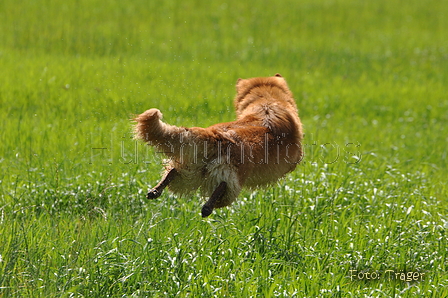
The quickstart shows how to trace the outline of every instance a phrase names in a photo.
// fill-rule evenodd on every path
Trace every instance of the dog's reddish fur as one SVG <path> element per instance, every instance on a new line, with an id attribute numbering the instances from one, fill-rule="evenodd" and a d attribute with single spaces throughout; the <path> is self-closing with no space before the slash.
<path id="1" fill-rule="evenodd" d="M 161 121 L 162 115 L 158 109 L 151 109 L 137 116 L 135 128 L 136 137 L 162 150 L 169 158 L 162 181 L 148 193 L 148 198 L 157 198 L 166 186 L 175 193 L 182 195 L 201 189 L 201 195 L 211 197 L 202 209 L 202 216 L 208 216 L 214 209 L 230 205 L 237 197 L 243 187 L 253 188 L 273 183 L 296 167 L 303 157 L 302 146 L 302 127 L 295 102 L 284 78 L 278 74 L 274 77 L 243 79 L 239 79 L 236 86 L 237 94 L 234 100 L 237 117 L 236 121 L 216 124 L 207 128 L 193 127 L 189 128 L 172 126 Z"/>

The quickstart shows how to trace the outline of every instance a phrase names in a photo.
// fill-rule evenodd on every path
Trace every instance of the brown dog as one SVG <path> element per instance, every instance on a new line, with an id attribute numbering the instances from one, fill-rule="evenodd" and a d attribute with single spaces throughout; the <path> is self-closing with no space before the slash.
<path id="1" fill-rule="evenodd" d="M 147 198 L 152 199 L 159 197 L 166 186 L 174 193 L 182 195 L 190 193 L 200 189 L 203 196 L 210 197 L 202 208 L 202 217 L 209 216 L 214 209 L 230 205 L 238 196 L 243 187 L 252 188 L 272 184 L 287 173 L 293 171 L 303 156 L 301 144 L 302 138 L 302 127 L 295 102 L 285 80 L 279 73 L 272 77 L 244 79 L 239 79 L 236 86 L 237 92 L 234 102 L 237 117 L 236 121 L 216 124 L 207 128 L 194 127 L 190 128 L 172 126 L 161 121 L 162 113 L 157 109 L 150 109 L 136 117 L 135 133 L 137 138 L 142 140 L 164 152 L 169 158 L 162 180 L 148 192 Z"/>

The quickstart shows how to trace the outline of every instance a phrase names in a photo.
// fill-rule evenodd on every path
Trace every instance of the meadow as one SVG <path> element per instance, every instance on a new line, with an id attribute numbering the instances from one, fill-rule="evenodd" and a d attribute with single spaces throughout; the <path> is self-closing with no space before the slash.
<path id="1" fill-rule="evenodd" d="M 448 1 L 387 0 L 367 1 L 350 0 L 208 1 L 204 0 L 120 1 L 1 0 L 0 13 L 0 297 L 448 297 L 448 207 L 447 192 L 448 97 Z M 198 196 L 178 198 L 167 192 L 152 202 L 145 198 L 146 190 L 158 181 L 164 157 L 132 138 L 132 116 L 153 107 L 161 109 L 165 121 L 175 125 L 204 127 L 235 118 L 232 102 L 237 78 L 283 74 L 294 94 L 305 130 L 305 158 L 297 169 L 271 188 L 243 192 L 234 206 L 217 210 L 206 220 L 199 215 L 204 200 Z"/>

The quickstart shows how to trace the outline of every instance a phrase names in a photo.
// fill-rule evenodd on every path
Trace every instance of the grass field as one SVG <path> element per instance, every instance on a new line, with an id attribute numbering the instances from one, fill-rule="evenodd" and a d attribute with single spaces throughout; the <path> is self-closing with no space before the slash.
<path id="1" fill-rule="evenodd" d="M 448 207 L 447 192 L 448 97 L 448 1 L 388 0 L 366 1 L 349 0 L 211 1 L 204 0 L 166 1 L 31 0 L 25 1 L 1 0 L 0 11 L 0 297 L 448 297 Z M 235 119 L 232 103 L 237 78 L 273 75 L 278 72 L 285 77 L 296 98 L 304 126 L 306 156 L 303 163 L 277 185 L 253 192 L 244 191 L 233 207 L 217 210 L 206 220 L 199 215 L 203 201 L 198 195 L 178 199 L 167 192 L 155 201 L 145 200 L 146 189 L 158 181 L 163 158 L 132 138 L 130 117 L 152 107 L 159 107 L 168 123 L 186 126 L 204 126 Z"/>

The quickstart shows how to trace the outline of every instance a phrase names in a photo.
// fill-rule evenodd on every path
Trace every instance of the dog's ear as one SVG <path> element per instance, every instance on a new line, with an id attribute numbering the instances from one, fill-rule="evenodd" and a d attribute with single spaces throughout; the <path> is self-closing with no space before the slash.
<path id="1" fill-rule="evenodd" d="M 278 73 L 274 76 L 277 77 L 281 77 L 282 79 L 282 75 Z"/>
<path id="2" fill-rule="evenodd" d="M 241 80 L 242 82 L 242 79 L 240 78 L 238 78 L 236 83 L 238 84 Z"/>

